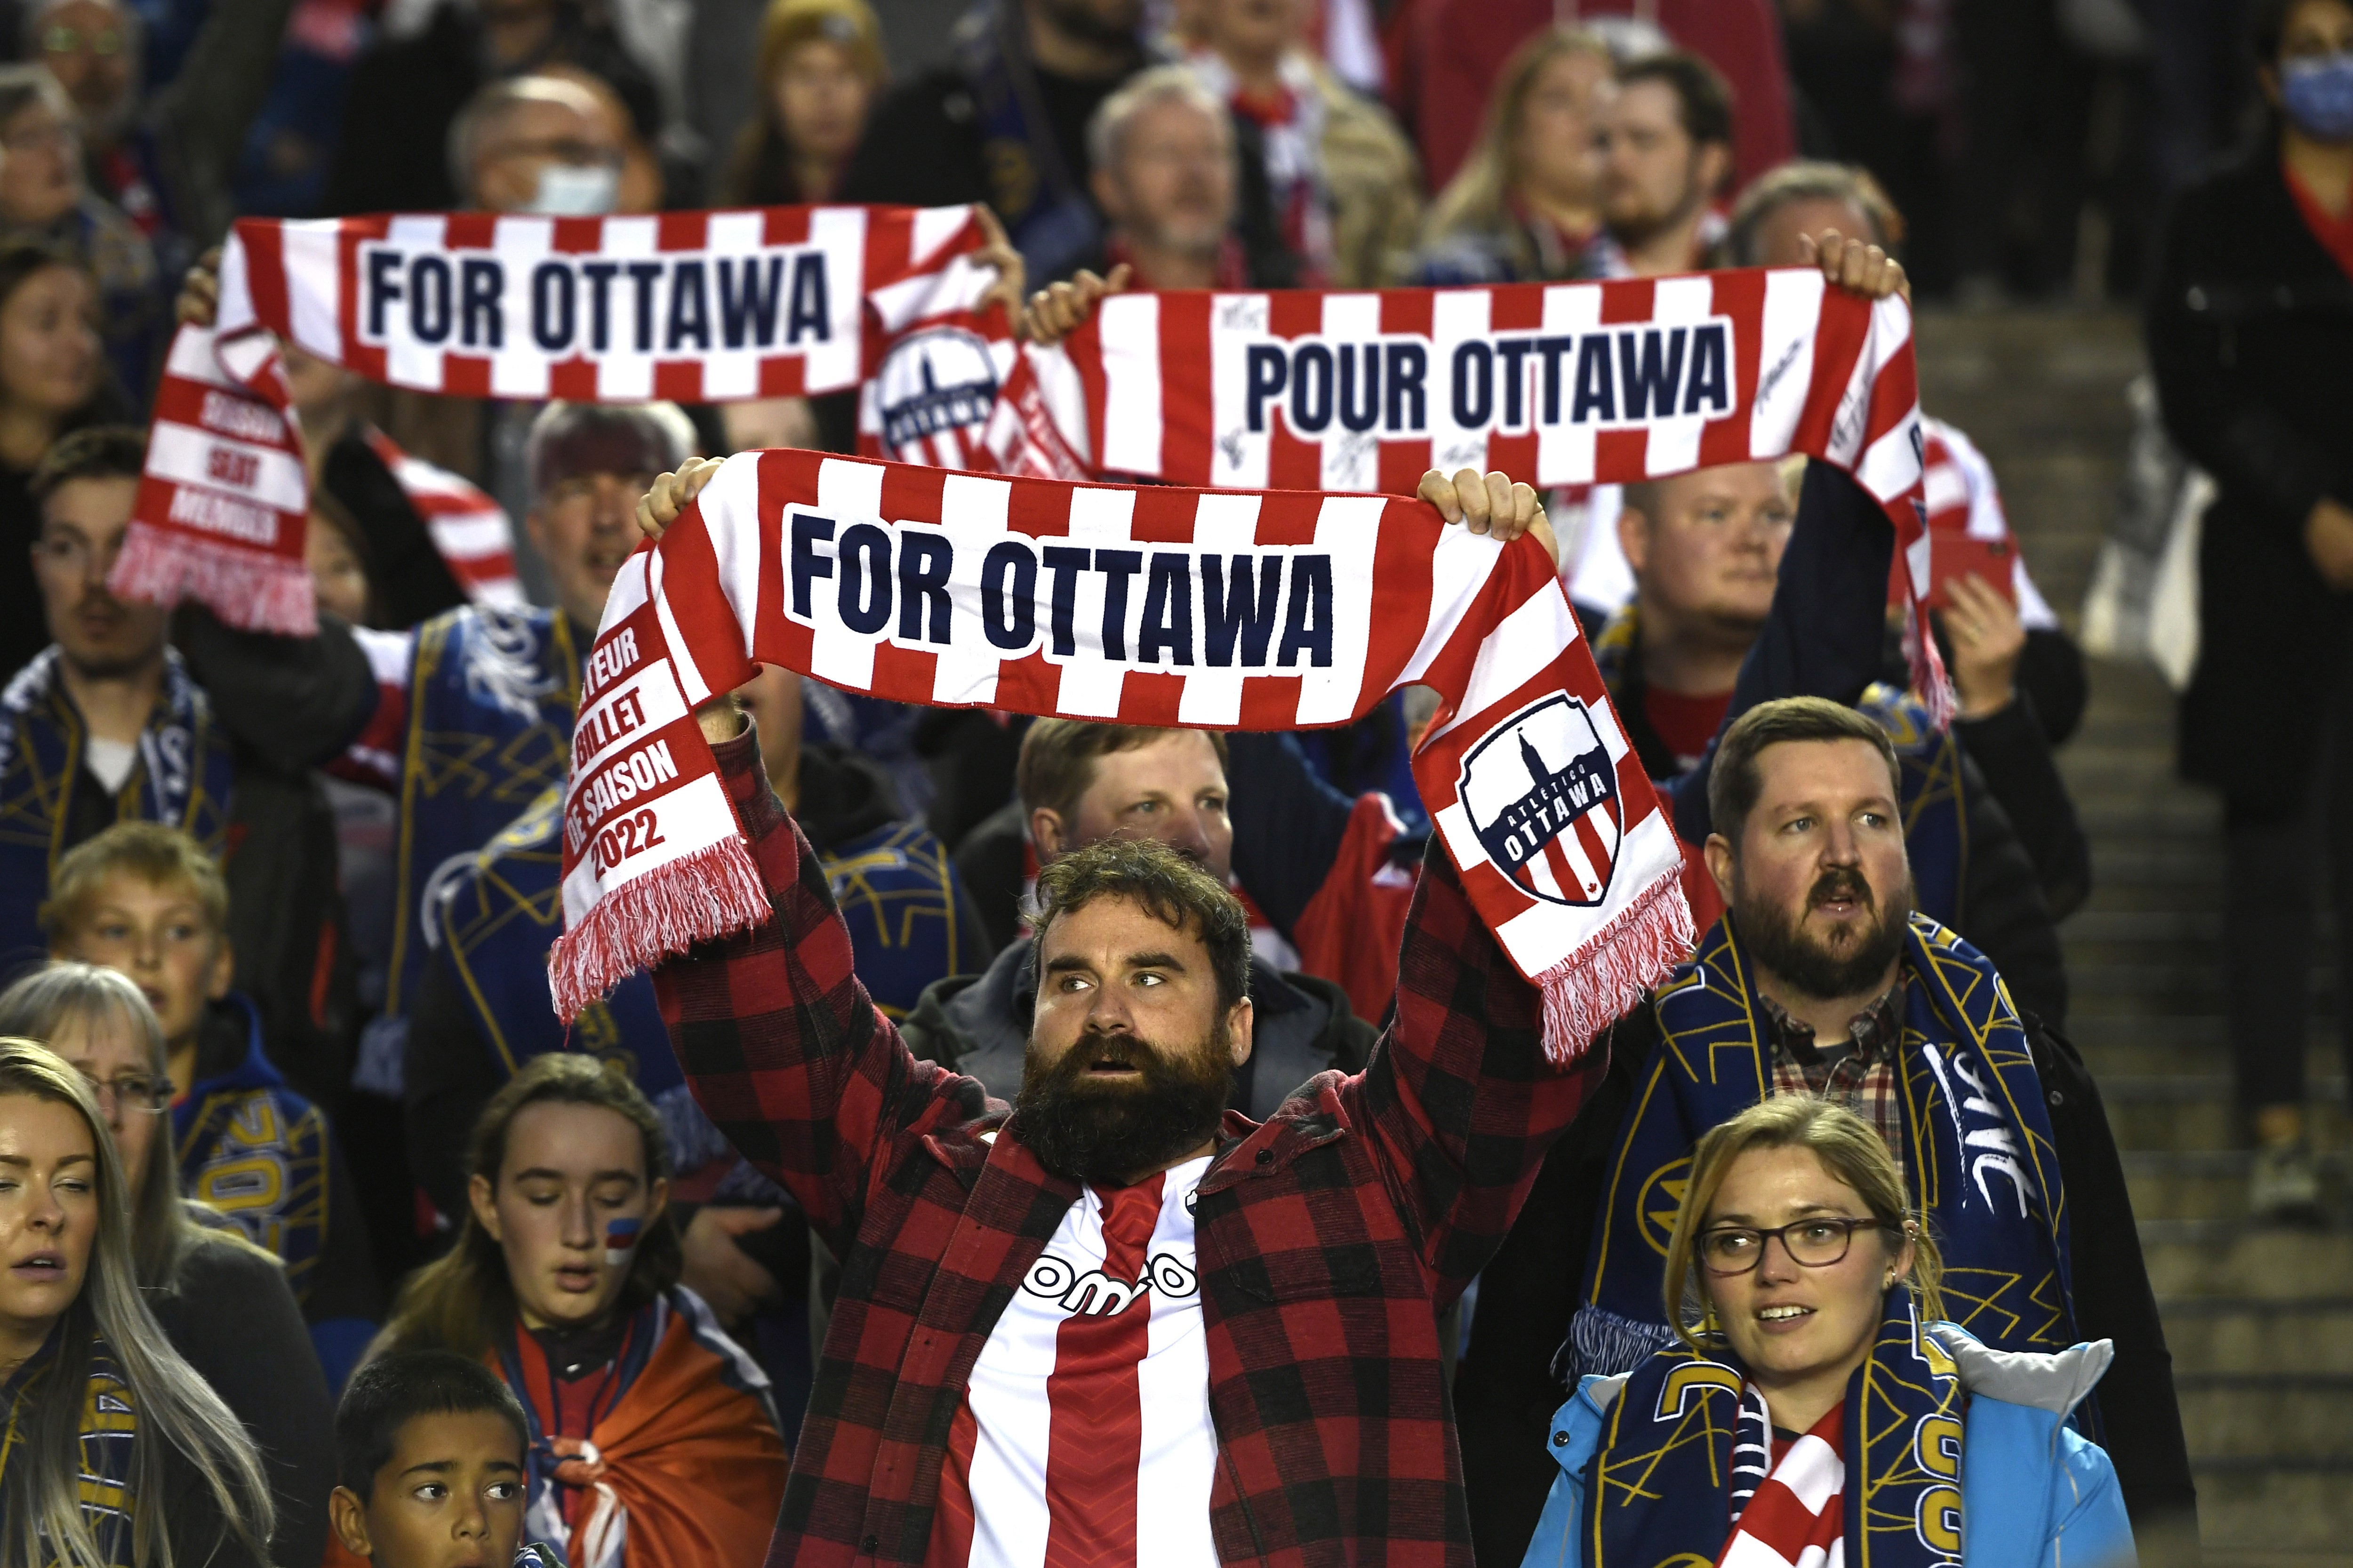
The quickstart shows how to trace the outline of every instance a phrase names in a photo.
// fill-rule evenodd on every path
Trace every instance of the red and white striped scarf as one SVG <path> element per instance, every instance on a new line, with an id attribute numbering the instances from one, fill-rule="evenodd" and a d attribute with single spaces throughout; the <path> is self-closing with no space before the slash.
<path id="1" fill-rule="evenodd" d="M 1922 538 L 1920 434 L 1909 306 L 1830 288 L 1818 269 L 1746 269 L 1659 279 L 1371 291 L 1173 292 L 1113 296 L 1061 346 L 1028 353 L 1027 396 L 1047 410 L 1067 447 L 1094 472 L 1191 485 L 1412 493 L 1425 469 L 1495 468 L 1544 488 L 1624 482 L 1800 452 L 1845 467 L 1890 510 L 1902 546 Z M 1948 713 L 1950 696 L 1932 641 L 1920 638 L 1914 673 L 1935 711 Z M 1006 419 L 990 435 L 1007 471 L 1053 471 L 1019 450 L 1022 426 Z M 1914 587 L 1927 591 L 1924 550 Z"/>
<path id="2" fill-rule="evenodd" d="M 1564 1065 L 1685 955 L 1694 938 L 1673 835 L 1613 711 L 1551 564 L 1532 540 L 1505 546 L 1443 523 L 1426 502 L 1381 497 L 1073 485 L 775 451 L 733 457 L 662 540 L 622 566 L 586 665 L 565 813 L 565 935 L 551 958 L 554 997 L 566 1018 L 634 968 L 769 917 L 767 900 L 691 710 L 771 663 L 889 700 L 1162 726 L 1282 729 L 1350 722 L 1400 684 L 1430 684 L 1441 704 L 1413 763 L 1422 795 L 1476 905 L 1520 972 L 1544 988 L 1546 1050 Z"/>
<path id="3" fill-rule="evenodd" d="M 281 341 L 385 384 L 482 399 L 713 402 L 845 391 L 869 380 L 900 334 L 935 321 L 960 328 L 988 354 L 1008 355 L 1002 310 L 977 311 L 996 272 L 970 258 L 986 241 L 970 208 L 789 207 L 584 218 L 469 213 L 305 221 L 242 219 L 223 253 L 216 326 L 181 329 L 160 391 L 146 482 L 112 583 L 118 594 L 166 604 L 191 594 L 239 626 L 307 635 L 317 624 L 302 551 L 308 489 L 276 353 Z M 436 505 L 427 521 L 473 548 L 481 513 Z"/>
<path id="4" fill-rule="evenodd" d="M 1717 1561 L 1718 1568 L 1843 1568 L 1844 1411 L 1843 1400 L 1792 1444 L 1745 1506 Z"/>
<path id="5" fill-rule="evenodd" d="M 470 602 L 479 605 L 520 605 L 524 600 L 513 561 L 511 519 L 491 497 L 459 475 L 412 456 L 378 428 L 364 426 L 361 436 L 421 519 L 438 553 Z"/>

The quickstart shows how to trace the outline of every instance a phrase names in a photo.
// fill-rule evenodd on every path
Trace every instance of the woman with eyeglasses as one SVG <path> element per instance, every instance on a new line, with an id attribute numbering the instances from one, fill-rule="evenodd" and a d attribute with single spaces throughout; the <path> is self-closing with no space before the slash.
<path id="1" fill-rule="evenodd" d="M 1667 1249 L 1665 1309 L 1679 1340 L 1625 1375 L 1588 1377 L 1555 1416 L 1549 1441 L 1560 1470 L 1522 1568 L 1647 1568 L 1665 1562 L 1752 1565 L 1864 1562 L 1878 1567 L 2113 1568 L 2137 1562 L 2131 1531 L 2108 1456 L 2069 1423 L 2113 1358 L 2105 1339 L 2053 1354 L 1990 1352 L 1945 1314 L 1936 1241 L 1905 1208 L 1894 1163 L 1872 1125 L 1841 1105 L 1799 1094 L 1769 1099 L 1708 1131 L 1696 1146 Z"/>
<path id="2" fill-rule="evenodd" d="M 0 1562 L 73 1568 L 243 1568 L 270 1562 L 271 1498 L 252 1443 L 230 1410 L 170 1344 L 143 1299 L 132 1263 L 132 1201 L 121 1162 L 87 1080 L 35 1040 L 0 1037 Z"/>
<path id="3" fill-rule="evenodd" d="M 270 1556 L 287 1568 L 318 1563 L 326 1541 L 325 1499 L 334 1485 L 332 1400 L 282 1266 L 218 1214 L 180 1195 L 167 1113 L 173 1094 L 162 1027 L 136 983 L 119 972 L 81 963 L 56 962 L 0 991 L 0 1035 L 40 1039 L 79 1073 L 94 1098 L 120 1163 L 127 1198 L 129 1254 L 138 1284 L 171 1346 L 220 1397 L 258 1444 L 276 1509 Z"/>

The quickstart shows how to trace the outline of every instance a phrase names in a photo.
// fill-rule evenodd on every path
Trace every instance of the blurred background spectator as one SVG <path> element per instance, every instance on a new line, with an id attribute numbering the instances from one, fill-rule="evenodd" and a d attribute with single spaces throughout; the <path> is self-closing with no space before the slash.
<path id="1" fill-rule="evenodd" d="M 721 199 L 730 204 L 767 205 L 821 202 L 832 196 L 866 130 L 870 112 L 889 75 L 877 18 L 864 0 L 775 0 L 762 25 L 754 80 L 758 92 L 752 117 L 736 138 Z"/>

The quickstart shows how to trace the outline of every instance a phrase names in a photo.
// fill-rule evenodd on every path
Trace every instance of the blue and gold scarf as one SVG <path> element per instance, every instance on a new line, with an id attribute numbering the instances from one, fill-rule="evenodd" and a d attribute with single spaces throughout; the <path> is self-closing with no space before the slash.
<path id="1" fill-rule="evenodd" d="M 1764 1401 L 1721 1341 L 1704 1355 L 1677 1342 L 1643 1361 L 1611 1405 L 1586 1478 L 1585 1558 L 1591 1568 L 1701 1567 L 1717 1562 L 1745 1506 L 1769 1472 L 1772 1431 Z M 1849 1380 L 1844 1406 L 1843 1560 L 1858 1568 L 1958 1568 L 1963 1531 L 1960 1480 L 1966 1397 L 1951 1358 L 1921 1324 L 1908 1289 L 1889 1290 L 1871 1355 Z"/>
<path id="2" fill-rule="evenodd" d="M 0 694 L 0 968 L 12 967 L 46 951 L 37 919 L 58 860 L 71 847 L 71 803 L 82 767 L 89 731 L 58 674 L 59 651 L 52 645 L 18 673 Z M 182 827 L 216 855 L 226 843 L 234 767 L 229 741 L 176 652 L 167 650 L 162 694 L 138 744 L 138 762 L 113 800 L 114 821 L 151 820 Z"/>
<path id="3" fill-rule="evenodd" d="M 563 615 L 543 608 L 465 606 L 427 622 L 417 632 L 406 734 L 403 747 L 399 841 L 395 848 L 396 910 L 385 1014 L 399 1017 L 424 968 L 436 906 L 449 879 L 471 867 L 476 852 L 565 777 L 579 677 L 578 660 Z"/>
<path id="4" fill-rule="evenodd" d="M 1905 936 L 1905 1022 L 1896 1062 L 1905 1144 L 1899 1152 L 1913 1210 L 1925 1217 L 1944 1253 L 1946 1310 L 1984 1343 L 2000 1350 L 2060 1351 L 2075 1342 L 2063 1192 L 2039 1079 L 2008 993 L 1985 957 L 1936 921 L 1915 913 Z M 1675 1340 L 1662 1315 L 1663 1261 L 1699 1135 L 1768 1096 L 1772 1079 L 1768 1027 L 1760 1016 L 1753 969 L 1728 915 L 1711 929 L 1698 954 L 1652 997 L 1662 1040 L 1638 1089 L 1615 1151 L 1582 1300 L 1563 1359 L 1568 1376 L 1624 1372 Z"/>
<path id="5" fill-rule="evenodd" d="M 103 1340 L 92 1335 L 82 1394 L 82 1416 L 79 1426 L 80 1508 L 108 1568 L 132 1568 L 136 1555 L 134 1518 L 137 1505 L 132 1479 L 137 1426 L 136 1411 L 120 1368 Z M 47 1342 L 0 1385 L 0 1407 L 5 1407 L 5 1426 L 0 1426 L 0 1543 L 12 1542 L 5 1513 L 7 1470 L 28 1437 L 29 1418 L 42 1405 L 56 1367 L 61 1325 L 52 1330 Z"/>

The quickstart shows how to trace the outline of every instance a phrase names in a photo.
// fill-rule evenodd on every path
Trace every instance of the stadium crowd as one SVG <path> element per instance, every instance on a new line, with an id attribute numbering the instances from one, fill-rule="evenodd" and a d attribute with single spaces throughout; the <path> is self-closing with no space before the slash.
<path id="1" fill-rule="evenodd" d="M 1986 456 L 1928 409 L 1916 558 L 1854 474 L 1796 457 L 1538 491 L 1526 473 L 1430 470 L 1418 491 L 1451 526 L 1546 549 L 1682 848 L 1696 952 L 1569 1068 L 1545 1060 L 1545 1002 L 1482 921 L 1408 763 L 1442 713 L 1420 686 L 1334 730 L 1174 729 L 891 702 L 773 666 L 696 713 L 758 870 L 768 922 L 638 971 L 566 1024 L 551 1006 L 547 956 L 565 927 L 564 792 L 587 660 L 617 574 L 740 450 L 858 450 L 860 393 L 627 403 L 427 394 L 285 344 L 317 632 L 256 631 L 109 585 L 155 472 L 149 435 L 178 327 L 213 325 L 236 218 L 480 213 L 570 217 L 819 204 L 984 208 L 997 305 L 1028 344 L 1061 342 L 1127 293 L 1488 287 L 1803 268 L 1870 301 L 2140 294 L 2166 434 L 2216 485 L 2202 536 L 2202 661 L 2181 705 L 2180 769 L 2225 796 L 2230 1032 L 2258 1218 L 2317 1210 L 2303 1047 L 2317 909 L 2353 879 L 2353 5 L 2347 0 L 977 0 L 919 70 L 896 69 L 871 0 L 9 0 L 0 19 L 0 1561 L 87 1568 L 1224 1563 L 2126 1563 L 2140 1539 L 2195 1537 L 2195 1495 L 2166 1344 L 2101 1092 L 2072 1042 L 2058 924 L 2091 890 L 2090 845 L 2055 762 L 2085 709 L 2084 661 L 2020 556 Z M 1905 637 L 1933 637 L 1954 700 L 1944 722 Z"/>

